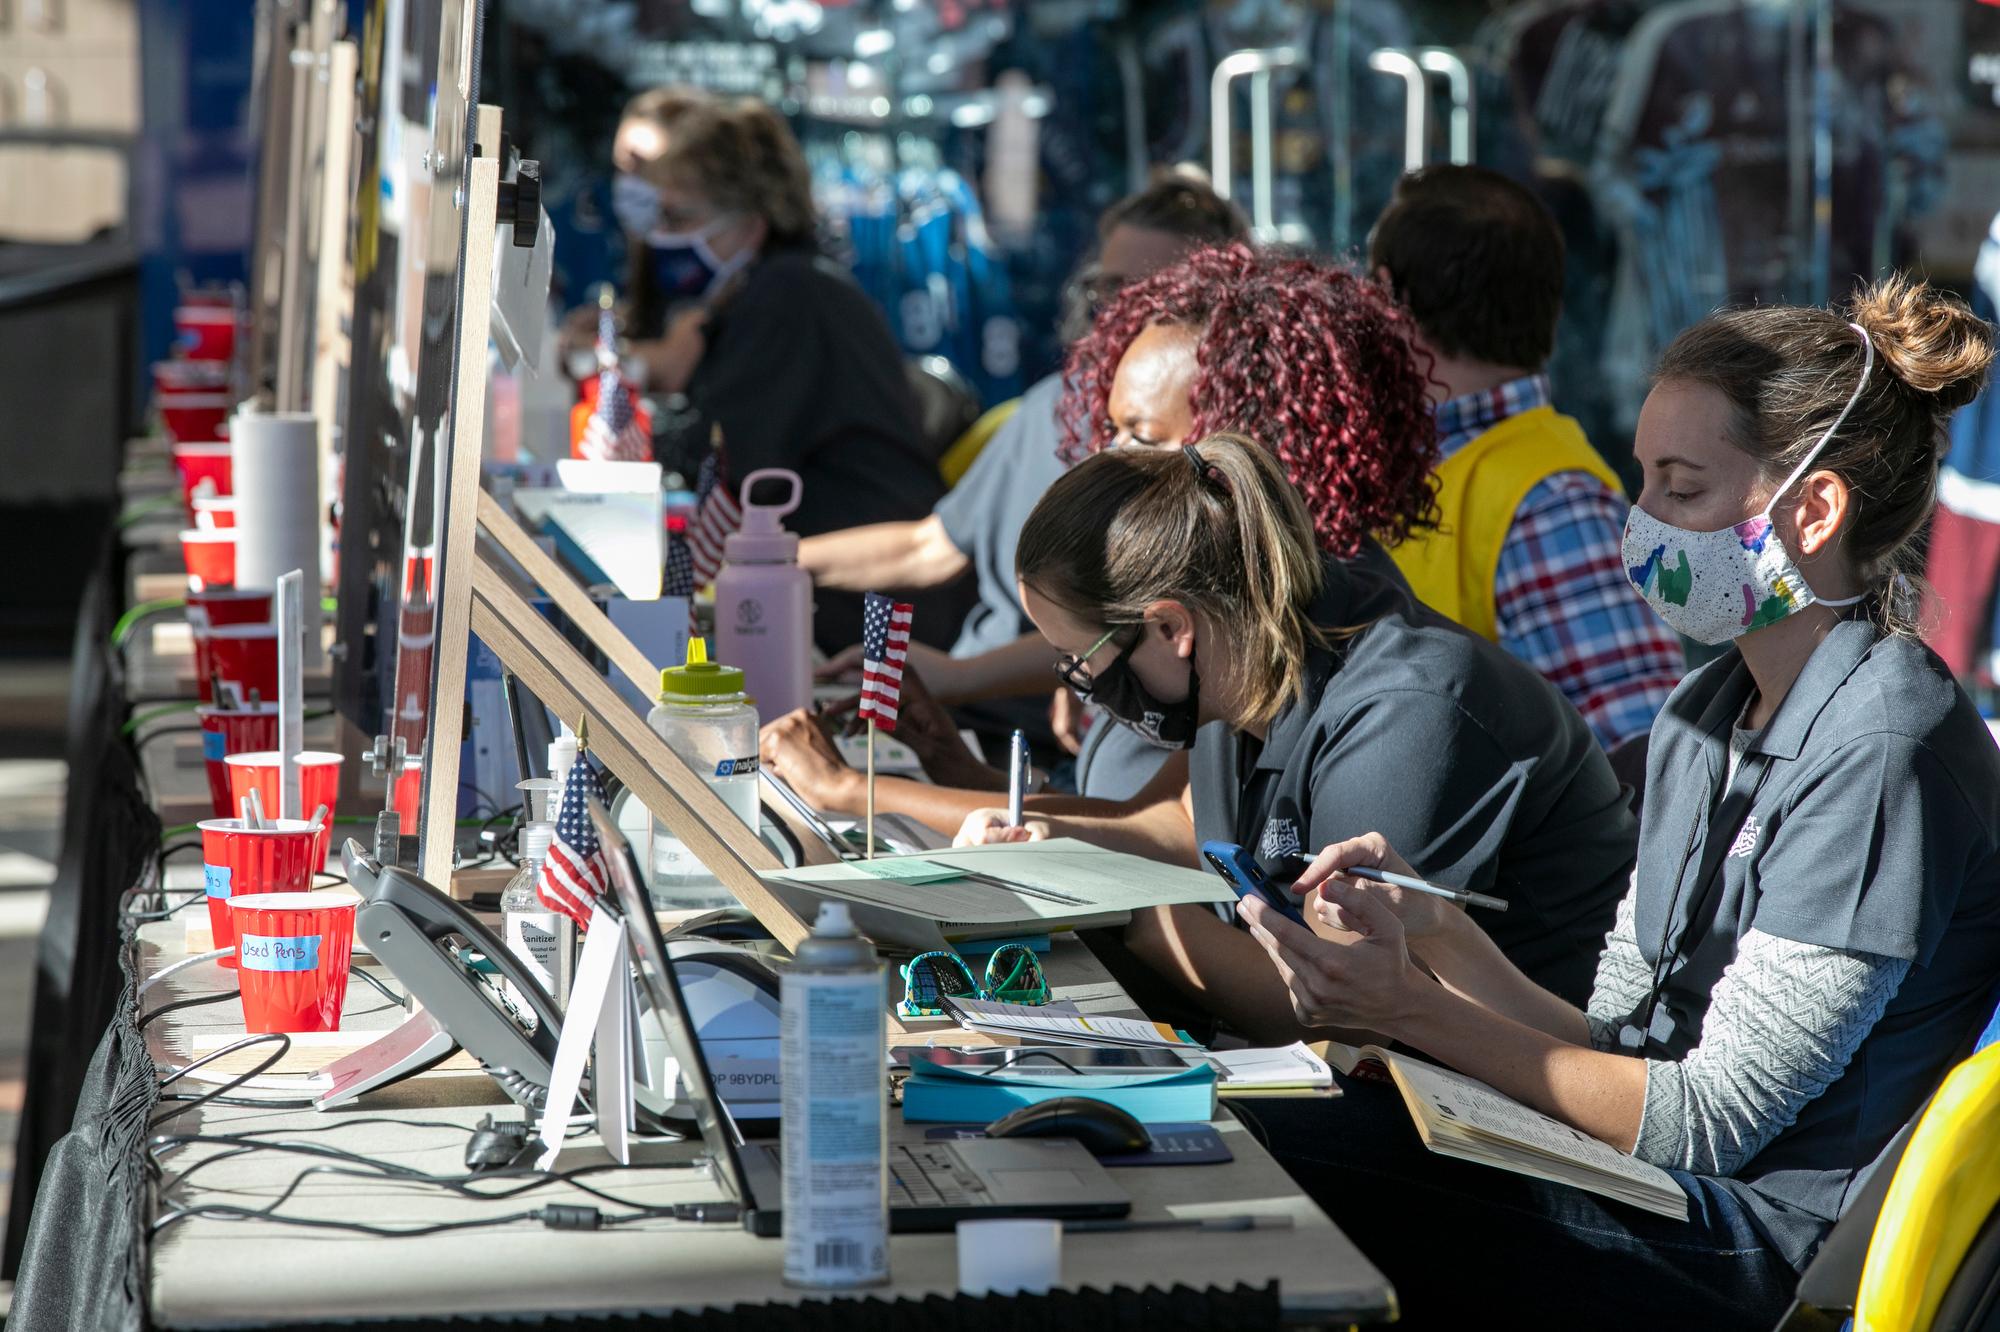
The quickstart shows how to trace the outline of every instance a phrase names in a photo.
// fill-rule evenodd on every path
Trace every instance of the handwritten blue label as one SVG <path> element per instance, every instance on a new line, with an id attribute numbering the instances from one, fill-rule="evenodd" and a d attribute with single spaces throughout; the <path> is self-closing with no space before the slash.
<path id="1" fill-rule="evenodd" d="M 231 894 L 231 882 L 232 872 L 230 867 L 204 864 L 204 873 L 206 896 L 213 898 L 228 898 Z"/>
<path id="2" fill-rule="evenodd" d="M 265 972 L 298 972 L 316 970 L 321 936 L 268 936 L 241 934 L 238 940 L 238 956 L 241 967 Z"/>
<path id="3" fill-rule="evenodd" d="M 205 760 L 222 761 L 226 755 L 226 737 L 218 732 L 202 732 L 202 750 Z"/>

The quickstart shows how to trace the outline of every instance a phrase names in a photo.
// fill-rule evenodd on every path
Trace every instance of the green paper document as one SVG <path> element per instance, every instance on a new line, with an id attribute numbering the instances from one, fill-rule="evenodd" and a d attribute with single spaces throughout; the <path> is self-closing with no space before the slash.
<path id="1" fill-rule="evenodd" d="M 774 890 L 811 918 L 820 900 L 835 898 L 851 904 L 859 927 L 879 944 L 920 950 L 938 947 L 945 941 L 1123 924 L 1132 911 L 1169 904 L 1230 902 L 1234 895 L 1215 875 L 1116 852 L 1071 839 L 943 849 L 906 857 L 889 857 L 772 872 L 763 876 Z"/>

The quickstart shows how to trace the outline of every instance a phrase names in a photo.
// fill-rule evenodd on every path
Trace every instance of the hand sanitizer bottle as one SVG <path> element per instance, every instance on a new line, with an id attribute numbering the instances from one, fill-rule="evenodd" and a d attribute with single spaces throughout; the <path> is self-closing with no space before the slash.
<path id="1" fill-rule="evenodd" d="M 888 1118 L 885 1068 L 886 996 L 882 966 L 871 944 L 857 933 L 846 902 L 823 902 L 813 930 L 781 977 L 780 1074 L 784 1280 L 790 1285 L 823 1290 L 872 1286 L 889 1281 L 886 1154 Z"/>
<path id="2" fill-rule="evenodd" d="M 566 916 L 543 903 L 535 888 L 554 833 L 553 823 L 536 821 L 524 824 L 521 833 L 521 863 L 518 871 L 503 891 L 501 901 L 504 943 L 556 1002 L 558 1008 L 566 1007 L 572 976 L 572 938 L 575 924 Z M 535 1015 L 532 1006 L 511 982 L 503 982 L 505 991 L 523 1017 L 533 1022 Z"/>
<path id="3" fill-rule="evenodd" d="M 798 507 L 803 489 L 796 473 L 782 469 L 763 469 L 746 476 L 741 488 L 742 525 L 724 540 L 724 563 L 714 583 L 716 646 L 720 660 L 739 664 L 746 677 L 746 691 L 764 719 L 775 719 L 811 703 L 812 579 L 798 564 L 799 536 L 784 530 L 779 519 Z M 752 504 L 750 496 L 758 481 L 777 478 L 791 483 L 789 498 L 777 505 Z"/>

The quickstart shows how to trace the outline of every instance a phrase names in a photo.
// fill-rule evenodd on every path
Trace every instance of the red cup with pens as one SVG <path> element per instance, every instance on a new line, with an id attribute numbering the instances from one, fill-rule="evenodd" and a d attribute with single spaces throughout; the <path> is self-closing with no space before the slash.
<path id="1" fill-rule="evenodd" d="M 231 948 L 236 942 L 231 900 L 247 894 L 297 894 L 309 891 L 314 867 L 312 855 L 320 825 L 308 820 L 266 818 L 251 809 L 246 800 L 244 817 L 205 820 L 197 825 L 202 834 L 205 894 L 215 948 Z M 239 966 L 236 956 L 224 956 L 218 962 L 227 969 Z"/>
<path id="2" fill-rule="evenodd" d="M 239 960 L 238 983 L 248 1033 L 339 1031 L 350 965 L 357 898 L 349 892 L 310 891 L 302 893 L 260 894 L 229 899 Z"/>
<path id="3" fill-rule="evenodd" d="M 214 682 L 218 680 L 233 687 L 235 699 L 246 700 L 253 696 L 271 701 L 279 697 L 279 670 L 277 628 L 266 624 L 237 624 L 209 628 L 204 635 L 198 630 L 195 664 L 198 694 L 202 702 L 214 702 Z"/>
<path id="4" fill-rule="evenodd" d="M 237 706 L 225 706 L 219 702 L 196 707 L 202 730 L 202 752 L 214 811 L 217 819 L 229 819 L 236 809 L 226 757 L 230 755 L 272 750 L 279 742 L 279 709 L 276 703 L 249 703 Z"/>
<path id="5" fill-rule="evenodd" d="M 305 751 L 296 756 L 300 780 L 301 810 L 314 810 L 323 805 L 328 813 L 315 837 L 312 865 L 316 871 L 325 864 L 331 842 L 333 818 L 339 786 L 342 755 L 333 752 Z M 279 809 L 279 778 L 281 754 L 274 750 L 227 755 L 224 761 L 230 772 L 232 798 L 237 808 L 254 793 L 265 811 Z"/>

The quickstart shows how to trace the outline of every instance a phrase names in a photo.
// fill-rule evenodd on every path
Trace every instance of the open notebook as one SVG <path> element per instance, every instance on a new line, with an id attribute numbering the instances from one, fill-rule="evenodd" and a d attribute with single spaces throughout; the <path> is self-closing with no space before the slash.
<path id="1" fill-rule="evenodd" d="M 1426 1146 L 1434 1152 L 1584 1189 L 1666 1216 L 1687 1220 L 1689 1202 L 1683 1189 L 1664 1171 L 1508 1097 L 1476 1079 L 1406 1055 L 1389 1052 L 1373 1045 L 1357 1049 L 1333 1041 L 1320 1047 L 1331 1064 L 1350 1076 L 1362 1064 L 1372 1060 L 1386 1070 L 1401 1092 Z"/>

